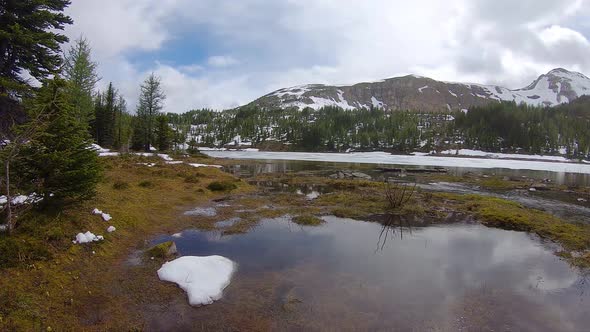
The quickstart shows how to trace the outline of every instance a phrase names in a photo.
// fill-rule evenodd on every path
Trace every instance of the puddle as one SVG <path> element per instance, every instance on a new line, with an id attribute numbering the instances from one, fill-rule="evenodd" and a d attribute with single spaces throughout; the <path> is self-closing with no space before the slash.
<path id="1" fill-rule="evenodd" d="M 215 224 L 216 229 L 217 228 L 223 228 L 230 227 L 237 223 L 241 221 L 241 218 L 237 217 L 226 220 L 217 222 Z"/>
<path id="2" fill-rule="evenodd" d="M 161 236 L 155 242 L 174 240 L 183 255 L 222 255 L 238 263 L 240 267 L 221 300 L 210 306 L 191 309 L 185 302 L 146 311 L 145 316 L 151 328 L 181 329 L 246 330 L 473 330 L 583 331 L 589 326 L 588 303 L 590 299 L 590 284 L 582 273 L 572 268 L 553 254 L 552 249 L 535 237 L 524 233 L 487 228 L 478 224 L 458 223 L 423 227 L 393 222 L 365 222 L 324 216 L 326 223 L 318 227 L 306 227 L 293 224 L 286 218 L 266 220 L 246 234 L 221 236 L 219 232 L 186 231 L 180 238 Z"/>
<path id="3" fill-rule="evenodd" d="M 217 215 L 217 212 L 215 208 L 197 208 L 184 212 L 185 217 L 186 216 L 196 216 L 213 217 Z"/>

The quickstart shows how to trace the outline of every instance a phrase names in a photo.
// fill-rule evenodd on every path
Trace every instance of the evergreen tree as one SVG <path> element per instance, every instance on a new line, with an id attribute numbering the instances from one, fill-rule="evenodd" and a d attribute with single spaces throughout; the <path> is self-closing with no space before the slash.
<path id="1" fill-rule="evenodd" d="M 91 58 L 91 49 L 86 39 L 81 36 L 69 50 L 64 58 L 64 62 L 63 73 L 64 77 L 69 83 L 68 95 L 70 96 L 77 117 L 80 121 L 88 124 L 94 117 L 94 112 L 93 95 L 96 84 L 100 79 L 97 73 L 97 63 L 93 62 Z"/>
<path id="2" fill-rule="evenodd" d="M 159 151 L 166 151 L 170 149 L 171 144 L 173 136 L 172 130 L 170 127 L 168 117 L 165 115 L 159 115 L 156 119 L 156 136 L 157 146 Z"/>
<path id="3" fill-rule="evenodd" d="M 117 90 L 113 86 L 112 82 L 110 82 L 106 92 L 97 94 L 95 105 L 95 120 L 93 124 L 93 132 L 95 135 L 95 139 L 98 144 L 105 147 L 113 147 L 115 142 L 117 107 L 117 103 L 119 102 Z"/>
<path id="4" fill-rule="evenodd" d="M 141 143 L 144 150 L 149 152 L 154 141 L 155 121 L 156 117 L 162 109 L 165 96 L 161 86 L 161 79 L 152 73 L 144 82 L 141 86 L 141 92 L 139 100 L 137 113 L 138 119 L 136 134 L 141 134 L 143 137 L 137 137 L 136 143 Z"/>
<path id="5" fill-rule="evenodd" d="M 36 191 L 43 199 L 43 204 L 48 205 L 52 203 L 64 203 L 91 198 L 95 193 L 95 188 L 101 173 L 97 154 L 90 149 L 91 141 L 87 128 L 77 120 L 75 112 L 67 94 L 67 84 L 64 80 L 58 78 L 46 81 L 36 97 L 32 111 L 33 115 L 37 113 L 48 114 L 46 129 L 28 144 L 24 165 L 38 187 Z"/>
<path id="6" fill-rule="evenodd" d="M 60 54 L 60 44 L 68 41 L 67 37 L 59 33 L 67 24 L 72 24 L 72 19 L 63 14 L 63 10 L 70 4 L 70 0 L 0 0 L 0 97 L 19 97 L 31 87 L 22 74 L 26 72 L 38 80 L 42 80 L 48 76 L 57 73 L 62 62 Z"/>
<path id="7" fill-rule="evenodd" d="M 131 135 L 131 116 L 127 112 L 127 105 L 125 99 L 119 94 L 115 109 L 116 110 L 115 123 L 115 131 L 114 148 L 120 150 L 128 150 L 129 139 Z"/>

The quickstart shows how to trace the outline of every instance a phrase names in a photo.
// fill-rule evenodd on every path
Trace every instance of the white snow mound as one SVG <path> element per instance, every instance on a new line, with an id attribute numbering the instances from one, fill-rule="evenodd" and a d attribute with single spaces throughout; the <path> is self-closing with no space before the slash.
<path id="1" fill-rule="evenodd" d="M 172 261 L 164 263 L 161 268 L 157 271 L 159 279 L 163 281 L 175 282 L 182 289 L 187 292 L 190 305 L 197 306 L 210 304 L 217 300 L 221 299 L 224 289 L 230 284 L 231 278 L 235 269 L 235 263 L 227 258 L 220 256 L 197 257 L 195 256 L 184 256 Z"/>
<path id="2" fill-rule="evenodd" d="M 94 234 L 89 231 L 85 232 L 87 233 L 80 233 L 76 235 L 76 239 L 73 243 L 83 244 L 85 243 L 96 242 L 104 240 L 104 236 L 98 236 Z"/>
<path id="3" fill-rule="evenodd" d="M 104 221 L 110 221 L 112 219 L 111 215 L 106 213 L 102 213 L 101 216 Z"/>

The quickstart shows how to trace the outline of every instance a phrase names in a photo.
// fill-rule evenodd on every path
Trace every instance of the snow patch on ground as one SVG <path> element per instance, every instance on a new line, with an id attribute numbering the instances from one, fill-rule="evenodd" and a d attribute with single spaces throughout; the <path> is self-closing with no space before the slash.
<path id="1" fill-rule="evenodd" d="M 117 229 L 113 226 L 110 226 L 107 228 L 107 232 L 110 233 L 117 231 L 115 230 Z"/>
<path id="2" fill-rule="evenodd" d="M 106 213 L 102 213 L 101 215 L 102 219 L 106 222 L 107 221 L 113 220 L 112 219 L 111 215 Z"/>
<path id="3" fill-rule="evenodd" d="M 189 304 L 195 306 L 210 304 L 217 300 L 221 299 L 224 289 L 230 284 L 232 276 L 236 268 L 235 263 L 227 258 L 220 256 L 197 257 L 195 256 L 184 256 L 172 261 L 164 263 L 157 273 L 160 280 L 176 283 L 182 289 L 187 292 Z"/>
<path id="4" fill-rule="evenodd" d="M 224 168 L 220 165 L 212 165 L 202 164 L 194 163 L 190 163 L 189 165 L 196 168 L 205 167 Z M 253 152 L 255 151 L 251 151 L 249 152 Z"/>
<path id="5" fill-rule="evenodd" d="M 87 233 L 80 233 L 76 235 L 76 240 L 72 242 L 82 244 L 87 243 L 96 242 L 104 240 L 104 237 L 99 235 L 98 236 L 94 234 L 89 231 L 85 232 Z"/>

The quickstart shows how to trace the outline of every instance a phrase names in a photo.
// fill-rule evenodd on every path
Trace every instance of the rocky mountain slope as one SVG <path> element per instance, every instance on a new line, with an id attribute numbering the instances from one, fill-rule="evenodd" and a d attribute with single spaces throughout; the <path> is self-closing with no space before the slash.
<path id="1" fill-rule="evenodd" d="M 513 90 L 501 86 L 446 82 L 413 75 L 387 79 L 381 81 L 369 83 L 361 83 L 349 86 L 333 86 L 317 84 L 305 85 L 281 89 L 264 96 L 250 103 L 256 105 L 272 108 L 277 107 L 283 108 L 292 107 L 302 108 L 309 107 L 316 109 L 326 106 L 339 106 L 346 109 L 378 107 L 390 110 L 409 109 L 413 110 L 434 111 L 463 110 L 473 106 L 484 105 L 494 101 L 513 101 L 538 106 L 554 106 L 572 101 L 583 95 L 590 95 L 590 79 L 582 74 L 559 68 L 541 76 L 525 88 Z"/>

